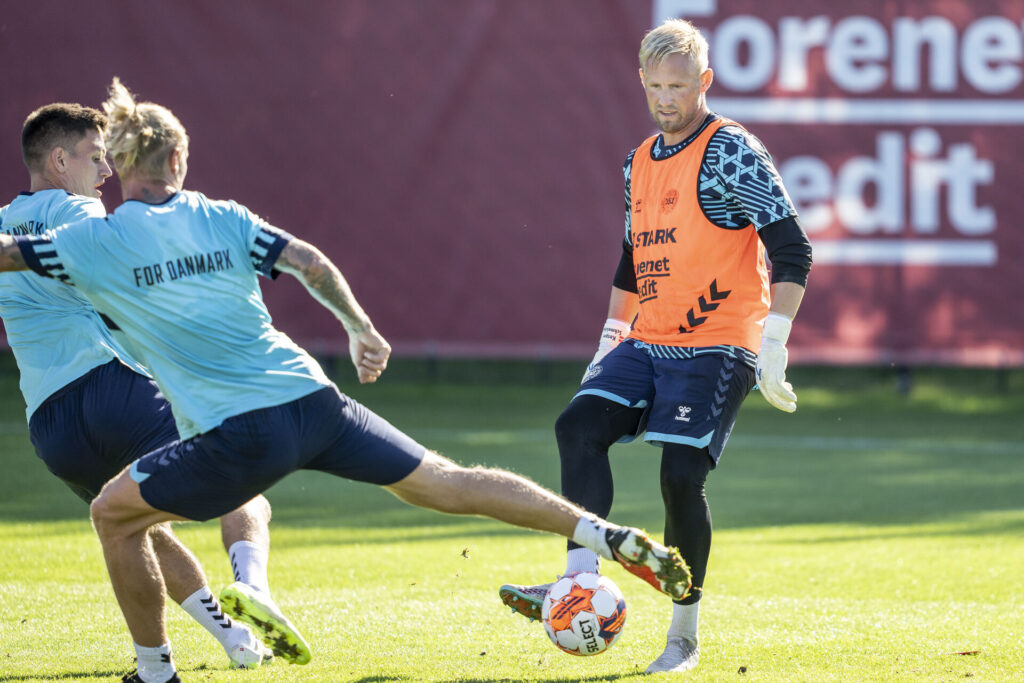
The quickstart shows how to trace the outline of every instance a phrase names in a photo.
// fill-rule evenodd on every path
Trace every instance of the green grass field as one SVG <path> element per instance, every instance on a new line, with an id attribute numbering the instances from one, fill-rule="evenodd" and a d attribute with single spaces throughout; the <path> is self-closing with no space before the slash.
<path id="1" fill-rule="evenodd" d="M 1024 372 L 917 372 L 909 395 L 899 394 L 891 371 L 796 369 L 790 372 L 800 394 L 800 411 L 791 417 L 773 410 L 757 394 L 749 397 L 722 463 L 707 484 L 716 532 L 702 612 L 702 662 L 689 679 L 704 681 L 917 681 L 1024 680 Z M 563 569 L 563 540 L 481 519 L 448 517 L 408 507 L 381 490 L 300 472 L 267 493 L 274 506 L 271 581 L 278 599 L 314 646 L 314 661 L 304 668 L 278 663 L 255 672 L 228 671 L 222 649 L 175 605 L 169 607 L 169 626 L 179 671 L 189 681 L 634 681 L 661 648 L 671 603 L 616 566 L 605 566 L 627 597 L 629 612 L 625 633 L 612 651 L 593 659 L 559 654 L 540 630 L 501 606 L 495 591 L 502 582 L 546 582 Z M 0 357 L 0 671 L 0 681 L 115 680 L 133 664 L 131 642 L 113 598 L 85 506 L 49 475 L 31 451 L 11 363 Z M 342 387 L 428 445 L 459 461 L 505 466 L 557 489 L 559 470 L 550 426 L 572 392 L 579 368 L 554 365 L 397 365 L 386 381 L 372 387 Z M 617 447 L 614 521 L 645 527 L 660 536 L 662 512 L 657 489 L 657 451 L 647 445 Z M 179 525 L 179 533 L 201 558 L 215 592 L 232 579 L 216 523 Z"/>

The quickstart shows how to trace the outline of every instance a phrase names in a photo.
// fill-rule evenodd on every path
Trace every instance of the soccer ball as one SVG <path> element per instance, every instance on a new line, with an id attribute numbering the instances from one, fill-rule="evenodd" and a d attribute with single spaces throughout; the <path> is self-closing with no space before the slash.
<path id="1" fill-rule="evenodd" d="M 599 654 L 612 646 L 622 633 L 626 617 L 626 604 L 621 592 L 611 579 L 596 573 L 582 572 L 561 577 L 549 590 L 544 600 L 542 610 L 542 621 L 547 635 L 558 648 L 567 653 L 580 656 L 587 656 Z"/>

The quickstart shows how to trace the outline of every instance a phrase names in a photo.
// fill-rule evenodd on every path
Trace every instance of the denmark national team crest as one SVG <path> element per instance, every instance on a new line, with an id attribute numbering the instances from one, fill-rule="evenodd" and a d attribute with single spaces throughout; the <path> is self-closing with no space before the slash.
<path id="1" fill-rule="evenodd" d="M 669 213 L 675 208 L 678 201 L 678 191 L 675 189 L 670 189 L 663 198 L 661 209 L 662 213 Z"/>

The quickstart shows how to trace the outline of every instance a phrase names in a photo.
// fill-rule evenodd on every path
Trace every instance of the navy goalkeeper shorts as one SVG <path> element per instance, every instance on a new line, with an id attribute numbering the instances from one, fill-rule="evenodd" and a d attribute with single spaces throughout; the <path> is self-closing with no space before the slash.
<path id="1" fill-rule="evenodd" d="M 595 395 L 625 406 L 644 410 L 637 433 L 619 440 L 627 443 L 644 432 L 644 440 L 658 446 L 668 443 L 679 443 L 707 449 L 717 465 L 735 422 L 741 404 L 756 382 L 753 369 L 740 358 L 725 352 L 684 349 L 686 357 L 666 358 L 653 355 L 642 342 L 626 340 L 613 349 L 586 376 L 576 396 Z"/>

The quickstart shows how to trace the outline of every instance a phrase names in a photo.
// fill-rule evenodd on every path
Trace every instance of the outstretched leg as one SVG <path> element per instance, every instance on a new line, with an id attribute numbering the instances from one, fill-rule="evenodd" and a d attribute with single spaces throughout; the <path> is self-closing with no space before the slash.
<path id="1" fill-rule="evenodd" d="M 469 514 L 486 516 L 514 525 L 563 535 L 609 559 L 614 559 L 659 590 L 677 598 L 685 597 L 690 586 L 689 571 L 676 550 L 661 546 L 638 530 L 619 527 L 589 513 L 565 499 L 521 476 L 500 469 L 464 468 L 428 450 L 419 466 L 401 481 L 386 487 L 405 501 L 419 506 L 453 514 Z"/>

